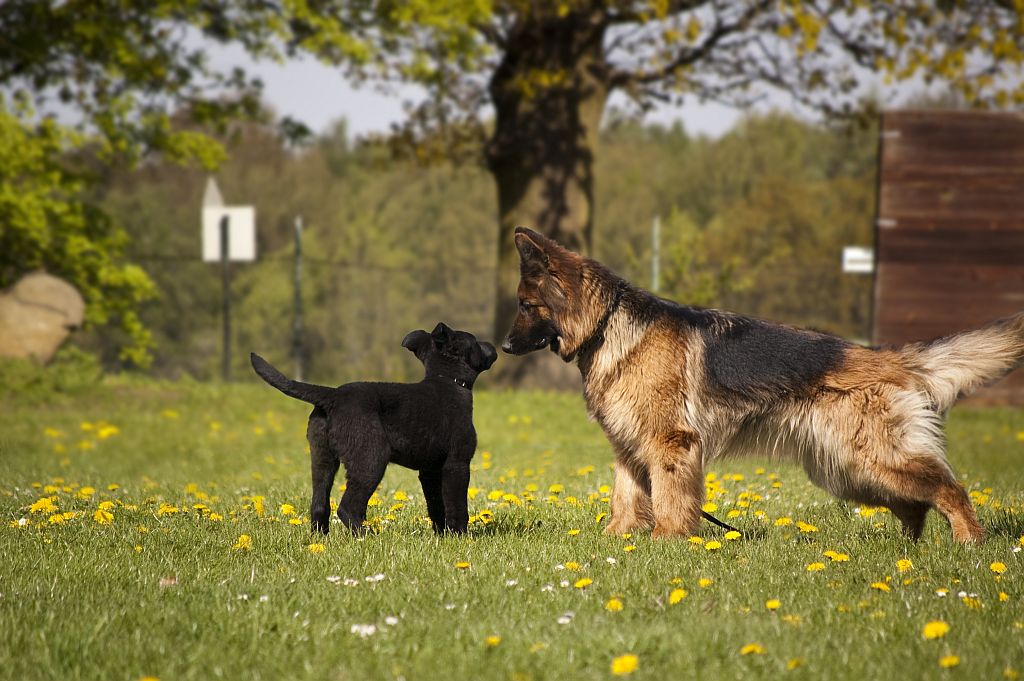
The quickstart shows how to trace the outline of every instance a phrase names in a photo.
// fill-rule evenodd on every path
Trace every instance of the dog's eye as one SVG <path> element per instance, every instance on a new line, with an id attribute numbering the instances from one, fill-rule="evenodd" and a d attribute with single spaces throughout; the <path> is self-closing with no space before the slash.
<path id="1" fill-rule="evenodd" d="M 520 301 L 519 306 L 521 311 L 526 312 L 537 306 L 525 301 Z"/>

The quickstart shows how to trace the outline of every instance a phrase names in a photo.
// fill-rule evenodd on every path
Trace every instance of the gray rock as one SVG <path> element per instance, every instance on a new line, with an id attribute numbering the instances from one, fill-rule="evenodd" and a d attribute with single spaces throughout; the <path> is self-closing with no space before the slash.
<path id="1" fill-rule="evenodd" d="M 49 361 L 71 331 L 82 324 L 84 312 L 84 301 L 76 289 L 63 280 L 43 272 L 34 272 L 25 276 L 8 289 L 0 292 L 0 357 L 35 358 L 43 362 Z"/>

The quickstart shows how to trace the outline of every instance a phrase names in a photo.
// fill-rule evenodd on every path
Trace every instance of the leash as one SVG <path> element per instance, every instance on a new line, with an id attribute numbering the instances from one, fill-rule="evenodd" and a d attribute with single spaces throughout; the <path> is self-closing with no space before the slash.
<path id="1" fill-rule="evenodd" d="M 706 512 L 702 511 L 702 515 L 705 519 L 722 528 L 728 531 L 734 531 L 739 532 L 742 536 L 742 532 L 736 528 L 730 525 L 719 520 L 712 515 Z"/>

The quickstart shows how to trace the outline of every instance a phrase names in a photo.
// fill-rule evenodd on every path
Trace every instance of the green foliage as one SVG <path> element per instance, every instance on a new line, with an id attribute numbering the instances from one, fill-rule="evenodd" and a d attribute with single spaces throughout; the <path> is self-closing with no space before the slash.
<path id="1" fill-rule="evenodd" d="M 296 215 L 304 217 L 304 352 L 308 377 L 330 382 L 364 379 L 414 379 L 421 370 L 407 362 L 399 343 L 409 329 L 430 328 L 439 320 L 491 339 L 497 243 L 491 225 L 496 208 L 492 181 L 482 168 L 394 161 L 386 149 L 348 142 L 342 124 L 304 150 L 292 150 L 270 129 L 254 125 L 243 127 L 217 180 L 229 202 L 256 204 L 259 257 L 256 263 L 233 265 L 234 376 L 251 377 L 246 352 L 256 349 L 290 373 L 293 312 L 293 226 Z M 849 133 L 810 125 L 780 115 L 751 118 L 722 139 L 690 138 L 682 129 L 621 123 L 605 131 L 596 168 L 595 255 L 640 286 L 650 285 L 652 216 L 662 215 L 662 294 L 687 304 L 716 306 L 863 339 L 868 318 L 870 278 L 841 274 L 839 263 L 842 246 L 871 243 L 876 140 L 871 131 Z M 154 367 L 162 375 L 216 376 L 220 344 L 220 267 L 200 262 L 196 221 L 206 176 L 173 164 L 152 162 L 138 172 L 117 175 L 106 191 L 104 206 L 131 235 L 128 257 L 142 263 L 161 291 L 160 304 L 146 307 L 142 315 L 160 349 Z"/>
<path id="2" fill-rule="evenodd" d="M 80 147 L 82 140 L 48 118 L 32 123 L 30 113 L 23 107 L 12 107 L 0 97 L 0 287 L 11 285 L 26 272 L 42 269 L 65 279 L 79 290 L 86 304 L 85 318 L 87 327 L 107 327 L 116 324 L 122 334 L 117 353 L 122 361 L 143 367 L 149 363 L 152 341 L 138 314 L 138 306 L 155 295 L 152 281 L 140 267 L 125 262 L 123 257 L 128 235 L 83 195 L 84 177 L 68 170 L 68 154 Z"/>
<path id="3" fill-rule="evenodd" d="M 0 396 L 33 404 L 58 402 L 62 397 L 82 396 L 96 389 L 102 376 L 102 369 L 96 357 L 73 346 L 66 346 L 59 349 L 49 364 L 44 366 L 32 359 L 0 358 Z"/>

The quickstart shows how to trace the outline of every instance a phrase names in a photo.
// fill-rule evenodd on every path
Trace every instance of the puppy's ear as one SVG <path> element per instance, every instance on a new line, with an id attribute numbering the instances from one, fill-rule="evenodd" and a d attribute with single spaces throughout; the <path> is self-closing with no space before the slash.
<path id="1" fill-rule="evenodd" d="M 419 358 L 429 345 L 431 337 L 425 330 L 416 330 L 407 334 L 402 343 L 403 347 L 411 351 Z"/>
<path id="2" fill-rule="evenodd" d="M 549 265 L 549 258 L 546 252 L 550 240 L 536 232 L 523 227 L 516 227 L 514 236 L 516 247 L 523 266 L 533 263 L 540 265 L 546 269 Z"/>
<path id="3" fill-rule="evenodd" d="M 449 327 L 442 322 L 439 322 L 430 334 L 434 342 L 439 345 L 443 345 L 449 342 L 453 332 Z"/>
<path id="4" fill-rule="evenodd" d="M 475 368 L 479 372 L 485 371 L 493 365 L 497 358 L 497 353 L 495 347 L 490 343 L 485 341 L 483 342 L 479 342 L 478 345 L 482 359 Z"/>

